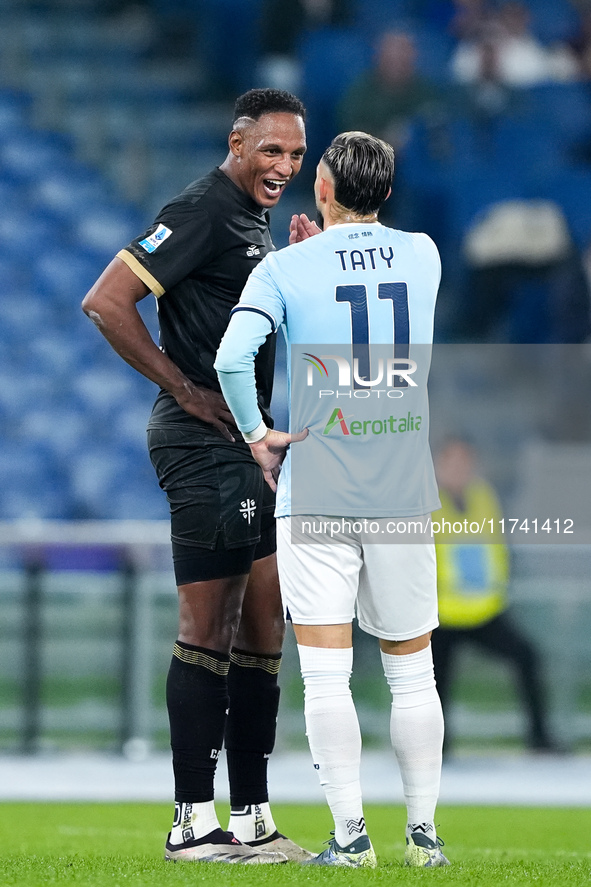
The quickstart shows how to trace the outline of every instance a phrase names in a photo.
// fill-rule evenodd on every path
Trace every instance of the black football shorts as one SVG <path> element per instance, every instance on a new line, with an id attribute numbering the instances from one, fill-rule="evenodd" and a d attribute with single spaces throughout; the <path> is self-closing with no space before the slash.
<path id="1" fill-rule="evenodd" d="M 161 487 L 166 493 L 170 508 L 172 549 L 177 585 L 249 573 L 253 561 L 273 553 L 275 549 L 274 495 L 264 480 L 261 469 L 253 459 L 247 444 L 243 441 L 229 442 L 222 438 L 218 440 L 195 429 L 169 426 L 148 429 L 149 454 Z"/>

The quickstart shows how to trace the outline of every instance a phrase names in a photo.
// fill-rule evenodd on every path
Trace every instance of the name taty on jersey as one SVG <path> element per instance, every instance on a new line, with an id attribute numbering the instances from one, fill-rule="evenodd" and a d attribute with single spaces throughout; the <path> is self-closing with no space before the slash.
<path id="1" fill-rule="evenodd" d="M 382 261 L 388 269 L 391 269 L 394 256 L 394 251 L 390 245 L 386 251 L 383 247 L 375 248 L 356 249 L 350 250 L 346 249 L 333 251 L 339 258 L 342 271 L 352 271 L 359 270 L 364 271 L 371 270 L 375 270 L 379 267 L 383 267 L 381 263 Z"/>

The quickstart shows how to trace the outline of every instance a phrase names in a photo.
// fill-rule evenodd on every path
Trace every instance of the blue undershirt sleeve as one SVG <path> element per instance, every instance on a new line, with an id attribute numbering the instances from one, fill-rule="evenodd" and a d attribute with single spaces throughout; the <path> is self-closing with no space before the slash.
<path id="1" fill-rule="evenodd" d="M 260 347 L 270 333 L 274 331 L 274 323 L 270 314 L 255 309 L 235 310 L 220 344 L 214 365 L 217 372 L 223 395 L 240 431 L 248 433 L 260 425 L 262 418 L 258 405 L 255 376 L 254 361 Z"/>

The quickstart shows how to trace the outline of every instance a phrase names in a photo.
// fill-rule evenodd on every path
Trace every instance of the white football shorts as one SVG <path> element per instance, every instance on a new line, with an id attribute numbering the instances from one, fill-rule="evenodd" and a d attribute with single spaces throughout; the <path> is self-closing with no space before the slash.
<path id="1" fill-rule="evenodd" d="M 338 535 L 338 543 L 294 543 L 292 536 L 291 516 L 277 518 L 277 559 L 283 604 L 294 624 L 311 625 L 328 625 L 351 623 L 356 614 L 360 628 L 369 634 L 385 640 L 402 641 L 423 635 L 437 627 L 438 619 L 435 546 L 432 540 L 419 543 L 366 543 L 367 537 L 353 531 Z M 344 522 L 354 522 L 354 518 L 336 518 Z M 306 520 L 299 515 L 298 521 Z"/>

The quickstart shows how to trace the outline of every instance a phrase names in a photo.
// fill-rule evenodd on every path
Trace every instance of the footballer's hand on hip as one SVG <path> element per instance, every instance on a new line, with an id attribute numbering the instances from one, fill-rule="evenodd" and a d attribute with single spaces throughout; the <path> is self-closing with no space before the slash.
<path id="1" fill-rule="evenodd" d="M 289 243 L 290 245 L 301 242 L 317 234 L 322 233 L 316 222 L 310 220 L 306 214 L 294 214 L 291 219 L 290 226 Z"/>
<path id="2" fill-rule="evenodd" d="M 184 386 L 182 392 L 175 394 L 175 398 L 179 404 L 187 413 L 213 426 L 230 442 L 235 442 L 234 438 L 226 423 L 234 425 L 234 419 L 221 393 L 195 385 L 188 380 Z"/>
<path id="3" fill-rule="evenodd" d="M 308 429 L 292 434 L 275 431 L 268 429 L 265 437 L 259 441 L 250 444 L 251 451 L 255 460 L 261 466 L 265 480 L 273 491 L 277 491 L 277 482 L 281 466 L 285 457 L 287 449 L 290 444 L 304 440 L 308 434 Z"/>

